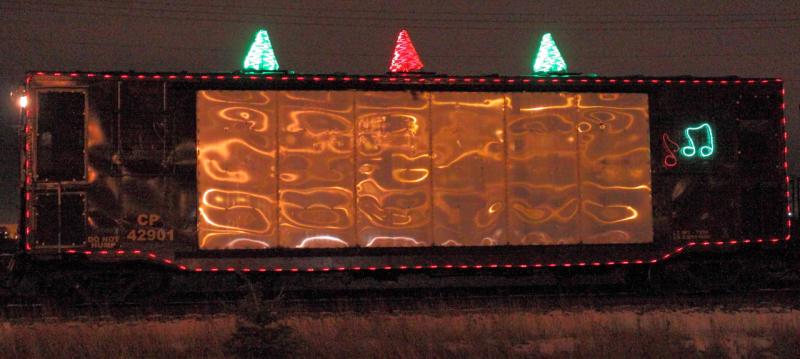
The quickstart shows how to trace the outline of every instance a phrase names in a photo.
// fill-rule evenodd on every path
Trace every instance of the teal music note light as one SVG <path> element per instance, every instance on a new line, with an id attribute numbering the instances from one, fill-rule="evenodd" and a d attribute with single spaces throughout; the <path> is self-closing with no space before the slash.
<path id="1" fill-rule="evenodd" d="M 686 138 L 689 144 L 681 148 L 680 153 L 685 157 L 694 157 L 698 155 L 701 158 L 708 158 L 715 152 L 713 132 L 711 126 L 707 123 L 699 124 L 701 125 L 686 128 L 684 132 Z M 700 143 L 695 143 L 695 139 L 691 135 L 696 132 L 705 132 L 707 142 L 703 145 L 697 147 Z"/>

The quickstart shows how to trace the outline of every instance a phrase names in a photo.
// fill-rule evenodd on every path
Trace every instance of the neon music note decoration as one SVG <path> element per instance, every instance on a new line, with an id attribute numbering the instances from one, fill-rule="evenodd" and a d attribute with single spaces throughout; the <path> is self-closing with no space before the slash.
<path id="1" fill-rule="evenodd" d="M 711 126 L 707 123 L 703 123 L 694 127 L 689 127 L 685 129 L 684 134 L 688 141 L 688 145 L 681 148 L 680 153 L 686 157 L 694 157 L 697 155 L 702 158 L 709 158 L 714 152 L 714 140 Z M 706 134 L 707 144 L 699 146 L 699 152 L 691 133 L 704 130 Z"/>
<path id="2" fill-rule="evenodd" d="M 672 168 L 678 165 L 678 161 L 675 152 L 678 152 L 680 150 L 680 146 L 675 142 L 671 139 L 667 133 L 663 133 L 661 138 L 663 147 L 666 154 L 665 154 L 663 162 L 665 168 Z"/>

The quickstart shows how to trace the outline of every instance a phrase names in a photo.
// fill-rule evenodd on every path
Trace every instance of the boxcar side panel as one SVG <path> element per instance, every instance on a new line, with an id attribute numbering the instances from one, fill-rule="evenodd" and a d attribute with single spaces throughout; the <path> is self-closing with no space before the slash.
<path id="1" fill-rule="evenodd" d="M 355 115 L 357 120 L 356 153 L 356 174 L 358 243 L 363 247 L 407 247 L 430 246 L 432 238 L 431 179 L 431 165 L 430 146 L 431 130 L 429 93 L 419 92 L 390 92 L 366 91 L 356 93 Z"/>
<path id="2" fill-rule="evenodd" d="M 309 248 L 534 245 L 652 243 L 649 128 L 646 94 L 581 93 L 420 92 L 362 92 L 343 91 L 198 91 L 198 124 L 199 248 L 207 249 Z"/>
<path id="3" fill-rule="evenodd" d="M 442 92 L 432 94 L 431 101 L 432 123 L 433 189 L 434 219 L 433 240 L 436 246 L 488 246 L 506 244 L 506 218 L 505 117 L 506 93 L 470 92 L 466 93 Z"/>
<path id="4" fill-rule="evenodd" d="M 279 152 L 278 164 L 280 221 L 279 230 L 279 246 L 293 248 L 333 248 L 356 246 L 354 176 L 355 163 L 353 147 L 355 91 L 282 91 L 278 94 Z"/>
<path id="5" fill-rule="evenodd" d="M 239 91 L 202 91 L 197 94 L 200 99 L 197 103 L 197 125 L 202 131 L 202 136 L 198 136 L 197 183 L 202 190 L 198 193 L 198 233 L 199 247 L 203 249 L 256 249 L 277 247 L 277 203 L 276 150 L 277 118 L 276 111 L 277 93 L 258 91 L 245 92 Z"/>

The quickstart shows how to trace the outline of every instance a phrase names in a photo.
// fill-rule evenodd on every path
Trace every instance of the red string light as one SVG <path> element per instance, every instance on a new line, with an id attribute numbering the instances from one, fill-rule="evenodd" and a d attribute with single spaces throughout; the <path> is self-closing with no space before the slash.
<path id="1" fill-rule="evenodd" d="M 424 66 L 416 50 L 415 49 L 407 31 L 403 30 L 399 33 L 389 69 L 390 72 L 416 72 L 421 70 Z"/>
<path id="2" fill-rule="evenodd" d="M 495 263 L 489 264 L 458 265 L 448 264 L 441 265 L 431 264 L 425 266 L 421 265 L 410 266 L 406 265 L 393 266 L 387 265 L 362 267 L 358 266 L 348 267 L 337 267 L 336 271 L 359 271 L 363 269 L 374 271 L 381 269 L 386 270 L 405 269 L 412 268 L 417 270 L 428 269 L 478 269 L 489 268 L 493 269 L 502 268 L 554 268 L 561 267 L 568 268 L 576 265 L 582 267 L 589 266 L 589 262 L 566 262 L 562 263 L 505 264 L 501 265 Z M 661 259 L 653 258 L 647 260 L 639 259 L 631 260 L 627 259 L 602 262 L 597 261 L 591 262 L 591 266 L 613 266 L 634 264 L 638 265 L 655 264 L 680 254 L 690 247 L 702 246 L 706 247 L 731 245 L 757 243 L 765 243 L 764 238 L 755 240 L 745 239 L 743 240 L 718 241 L 690 242 L 662 255 Z M 192 270 L 187 265 L 178 263 L 168 258 L 159 257 L 156 253 L 148 253 L 147 257 L 151 260 L 183 271 Z M 291 272 L 327 272 L 331 271 L 331 267 L 324 267 L 318 268 L 310 267 L 303 269 L 294 267 L 287 270 Z M 64 253 L 74 255 L 113 254 L 108 251 L 80 251 L 73 249 L 68 249 Z M 224 272 L 251 272 L 249 268 L 225 267 Z M 259 267 L 258 272 L 282 272 L 286 270 L 280 267 L 269 268 Z M 781 242 L 781 238 L 770 238 L 768 243 L 775 244 Z M 219 267 L 211 267 L 206 270 L 212 272 L 223 272 Z M 195 267 L 194 272 L 202 272 L 207 269 Z M 117 250 L 116 255 L 123 256 L 126 252 Z M 135 254 L 141 254 L 140 249 L 129 252 Z"/>
<path id="3" fill-rule="evenodd" d="M 700 85 L 757 84 L 782 83 L 782 79 L 767 79 L 733 80 L 735 81 L 705 79 L 701 80 L 669 79 L 613 78 L 601 79 L 597 78 L 591 79 L 577 77 L 562 79 L 555 78 L 551 79 L 533 79 L 522 77 L 503 77 L 490 80 L 495 84 L 514 84 L 521 83 L 528 84 L 549 82 L 554 83 L 582 84 L 599 83 L 629 83 L 646 84 L 647 82 L 655 84 L 687 84 Z M 144 80 L 153 79 L 157 80 L 182 78 L 188 80 L 194 79 L 227 81 L 248 78 L 252 80 L 258 79 L 287 81 L 292 80 L 302 81 L 311 78 L 306 75 L 299 75 L 276 77 L 270 76 L 258 77 L 216 73 L 198 74 L 170 74 L 166 73 L 158 74 L 149 73 L 107 74 L 97 74 L 85 72 L 73 72 L 68 75 L 77 78 L 88 77 L 86 78 L 111 80 L 120 79 L 126 80 L 133 79 Z M 356 80 L 360 82 L 371 81 L 378 83 L 399 83 L 400 79 L 390 80 L 392 76 L 408 76 L 399 71 L 397 75 L 370 78 L 362 77 L 340 77 L 330 76 L 326 78 L 319 77 L 313 81 L 347 81 Z M 402 82 L 410 82 L 415 81 L 419 83 L 432 82 L 438 84 L 444 82 L 451 84 L 457 84 L 478 82 L 483 83 L 490 82 L 483 78 L 478 79 L 466 77 L 462 78 L 427 78 L 421 77 L 416 79 L 403 78 Z M 28 72 L 29 79 L 38 76 L 67 76 L 67 74 L 59 72 Z"/>

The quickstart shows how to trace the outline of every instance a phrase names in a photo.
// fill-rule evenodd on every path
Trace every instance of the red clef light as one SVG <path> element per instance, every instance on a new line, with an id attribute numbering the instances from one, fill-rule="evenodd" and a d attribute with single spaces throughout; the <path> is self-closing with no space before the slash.
<path id="1" fill-rule="evenodd" d="M 680 150 L 680 146 L 669 137 L 668 133 L 662 133 L 662 145 L 665 152 L 665 156 L 663 162 L 665 168 L 672 168 L 678 165 L 678 160 L 675 154 Z"/>
<path id="2" fill-rule="evenodd" d="M 421 70 L 424 66 L 416 50 L 415 49 L 407 31 L 403 30 L 399 33 L 389 69 L 390 72 L 416 72 Z"/>

